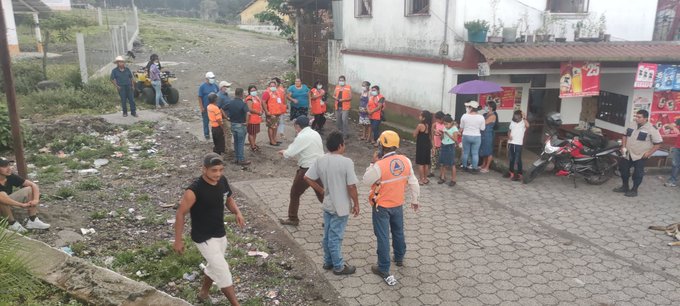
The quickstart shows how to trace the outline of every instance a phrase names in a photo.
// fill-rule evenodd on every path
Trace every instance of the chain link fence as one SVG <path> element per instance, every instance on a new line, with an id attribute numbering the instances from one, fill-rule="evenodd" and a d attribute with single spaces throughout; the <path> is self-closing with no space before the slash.
<path id="1" fill-rule="evenodd" d="M 113 61 L 116 56 L 123 56 L 125 59 L 127 51 L 132 50 L 133 44 L 139 33 L 139 21 L 136 7 L 128 9 L 102 9 L 90 10 L 96 17 L 100 25 L 95 31 L 76 34 L 76 39 L 81 76 L 84 83 L 91 78 L 105 76 L 113 69 Z"/>

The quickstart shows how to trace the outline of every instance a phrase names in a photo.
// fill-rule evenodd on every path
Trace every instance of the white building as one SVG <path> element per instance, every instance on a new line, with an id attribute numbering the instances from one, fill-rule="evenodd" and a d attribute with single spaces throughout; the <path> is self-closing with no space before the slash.
<path id="1" fill-rule="evenodd" d="M 478 78 L 477 64 L 482 61 L 490 64 L 490 76 L 480 78 L 507 86 L 521 88 L 521 109 L 526 112 L 531 104 L 540 107 L 536 117 L 549 110 L 561 111 L 565 124 L 578 124 L 581 117 L 582 103 L 596 103 L 597 98 L 579 98 L 559 99 L 560 63 L 575 60 L 601 61 L 601 90 L 626 96 L 627 121 L 631 117 L 633 96 L 651 97 L 652 90 L 633 90 L 633 81 L 638 62 L 645 60 L 672 62 L 680 59 L 680 55 L 667 56 L 676 45 L 667 43 L 651 44 L 649 52 L 636 57 L 626 54 L 626 50 L 650 44 L 654 33 L 657 0 L 632 1 L 600 0 L 559 1 L 555 0 L 346 0 L 332 2 L 336 37 L 329 41 L 328 64 L 329 83 L 336 84 L 338 75 L 344 75 L 355 90 L 365 80 L 378 85 L 390 103 L 388 113 L 399 118 L 399 114 L 415 117 L 423 109 L 461 115 L 463 102 L 477 97 L 448 94 L 449 90 L 458 83 Z M 523 34 L 550 34 L 574 41 L 577 22 L 582 22 L 580 38 L 605 35 L 610 42 L 568 42 L 477 44 L 468 43 L 465 22 L 480 18 L 498 26 L 517 27 L 517 39 Z M 596 125 L 617 133 L 623 132 L 623 126 L 596 119 Z M 501 121 L 509 122 L 513 110 L 499 111 Z"/>

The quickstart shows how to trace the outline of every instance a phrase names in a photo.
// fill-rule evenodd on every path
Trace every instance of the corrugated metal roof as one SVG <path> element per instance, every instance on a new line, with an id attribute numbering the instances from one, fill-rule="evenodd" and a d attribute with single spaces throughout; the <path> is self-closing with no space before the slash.
<path id="1" fill-rule="evenodd" d="M 474 46 L 489 62 L 547 62 L 576 60 L 618 62 L 629 62 L 652 61 L 665 62 L 680 61 L 680 42 L 601 42 L 593 43 L 572 42 L 568 43 L 540 43 L 532 44 L 526 43 L 490 44 L 475 44 Z"/>
<path id="2" fill-rule="evenodd" d="M 46 5 L 43 1 L 39 0 L 12 0 L 13 9 L 15 13 L 32 13 L 47 12 L 51 11 L 50 7 Z"/>

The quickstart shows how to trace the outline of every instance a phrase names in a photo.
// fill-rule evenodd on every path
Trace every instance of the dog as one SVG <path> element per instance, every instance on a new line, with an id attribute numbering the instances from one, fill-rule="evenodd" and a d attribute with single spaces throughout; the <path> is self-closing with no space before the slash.
<path id="1" fill-rule="evenodd" d="M 671 242 L 667 244 L 670 246 L 680 246 L 680 223 L 676 223 L 666 226 L 649 226 L 648 229 L 653 230 L 659 231 L 663 231 L 668 235 L 674 237 L 677 241 Z"/>

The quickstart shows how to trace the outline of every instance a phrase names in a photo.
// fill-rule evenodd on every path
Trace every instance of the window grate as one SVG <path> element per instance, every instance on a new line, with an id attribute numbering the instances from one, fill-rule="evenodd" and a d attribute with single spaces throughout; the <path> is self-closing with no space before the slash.
<path id="1" fill-rule="evenodd" d="M 429 15 L 430 1 L 428 0 L 406 0 L 406 14 L 407 16 L 416 15 Z"/>
<path id="2" fill-rule="evenodd" d="M 371 17 L 372 15 L 372 0 L 355 0 L 355 17 Z"/>

